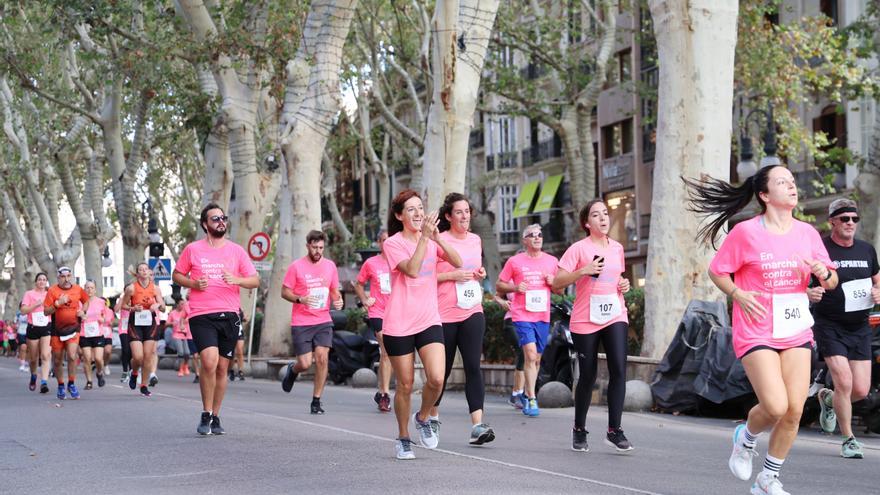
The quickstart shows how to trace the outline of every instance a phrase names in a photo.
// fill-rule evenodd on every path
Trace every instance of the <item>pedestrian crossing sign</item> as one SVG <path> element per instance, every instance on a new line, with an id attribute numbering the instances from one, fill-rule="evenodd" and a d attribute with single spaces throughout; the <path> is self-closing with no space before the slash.
<path id="1" fill-rule="evenodd" d="M 155 281 L 167 280 L 171 280 L 171 258 L 150 258 L 148 261 L 149 268 L 153 271 L 153 277 Z"/>

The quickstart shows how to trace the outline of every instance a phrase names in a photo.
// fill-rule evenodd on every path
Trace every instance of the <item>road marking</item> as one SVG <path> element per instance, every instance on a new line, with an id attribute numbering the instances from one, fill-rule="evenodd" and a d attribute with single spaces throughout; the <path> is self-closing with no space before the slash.
<path id="1" fill-rule="evenodd" d="M 430 451 L 498 465 L 514 469 L 518 469 L 596 485 L 644 495 L 663 495 L 657 492 L 653 492 L 640 489 L 567 474 L 524 465 L 506 462 L 489 458 L 442 449 L 434 449 Z M 390 443 L 395 441 L 394 439 L 348 429 L 299 419 L 280 416 L 241 408 L 233 406 L 224 406 L 224 410 L 233 410 L 243 413 L 262 416 L 268 418 L 291 422 L 303 425 L 361 437 Z M 164 393 L 153 393 L 157 395 L 186 402 L 201 404 L 201 401 Z M 423 447 L 413 444 L 421 449 Z"/>
<path id="2" fill-rule="evenodd" d="M 172 474 L 154 475 L 125 476 L 115 477 L 115 479 L 148 479 L 169 478 L 204 475 L 211 473 L 217 472 L 217 470 L 208 470 L 204 471 L 198 471 Z"/>

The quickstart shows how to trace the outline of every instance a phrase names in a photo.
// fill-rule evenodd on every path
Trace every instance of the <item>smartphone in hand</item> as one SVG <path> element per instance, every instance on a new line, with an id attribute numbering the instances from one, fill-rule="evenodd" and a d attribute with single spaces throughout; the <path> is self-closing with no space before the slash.
<path id="1" fill-rule="evenodd" d="M 599 255 L 594 255 L 593 260 L 594 261 L 599 260 L 600 262 L 604 262 L 604 257 L 603 257 Z M 599 276 L 599 274 L 598 274 L 591 275 L 592 278 L 597 279 Z"/>

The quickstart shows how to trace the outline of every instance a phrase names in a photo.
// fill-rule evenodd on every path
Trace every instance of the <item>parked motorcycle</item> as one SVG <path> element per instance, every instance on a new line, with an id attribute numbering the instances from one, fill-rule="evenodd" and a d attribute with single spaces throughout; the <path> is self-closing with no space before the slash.
<path id="1" fill-rule="evenodd" d="M 346 330 L 348 318 L 344 311 L 331 310 L 331 316 L 333 320 L 333 344 L 328 357 L 328 378 L 335 384 L 340 384 L 353 375 L 358 369 L 365 368 L 373 369 L 374 363 L 378 362 L 380 357 L 379 345 L 375 334 L 366 323 L 366 316 L 357 333 Z"/>
<path id="2" fill-rule="evenodd" d="M 870 317 L 870 322 L 874 331 L 871 347 L 872 363 L 871 383 L 867 397 L 852 404 L 852 416 L 861 418 L 867 430 L 876 433 L 880 433 L 880 313 L 873 313 Z M 804 406 L 804 410 L 801 420 L 801 426 L 807 426 L 818 420 L 820 409 L 817 396 L 818 391 L 822 388 L 833 388 L 833 380 L 825 365 L 824 361 L 819 361 L 814 350 L 813 382 L 810 387 L 808 397 Z"/>
<path id="3" fill-rule="evenodd" d="M 563 300 L 562 302 L 551 302 L 551 309 L 550 328 L 547 345 L 542 356 L 535 387 L 536 392 L 546 383 L 552 381 L 558 381 L 572 388 L 578 377 L 579 371 L 577 358 L 570 330 L 570 319 L 573 306 L 570 301 Z"/>

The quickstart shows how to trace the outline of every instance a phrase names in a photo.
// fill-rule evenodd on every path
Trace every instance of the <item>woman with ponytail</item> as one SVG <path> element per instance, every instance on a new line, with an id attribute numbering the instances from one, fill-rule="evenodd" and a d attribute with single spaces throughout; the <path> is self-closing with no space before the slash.
<path id="1" fill-rule="evenodd" d="M 798 191 L 792 174 L 788 169 L 776 165 L 764 167 L 738 187 L 717 179 L 694 180 L 683 179 L 690 193 L 689 210 L 710 219 L 697 233 L 701 241 L 714 247 L 718 232 L 755 197 L 761 214 L 737 224 L 723 241 L 709 267 L 709 276 L 718 288 L 733 300 L 733 344 L 736 357 L 740 359 L 759 402 L 751 409 L 746 423 L 738 426 L 733 433 L 733 449 L 728 466 L 736 478 L 750 480 L 757 438 L 763 431 L 770 431 L 769 447 L 762 470 L 751 489 L 752 494 L 786 495 L 778 478 L 779 471 L 796 437 L 810 378 L 813 319 L 810 314 L 806 290 L 811 275 L 815 276 L 827 291 L 838 285 L 836 272 L 817 231 L 811 225 L 794 219 L 793 212 L 798 203 Z"/>

